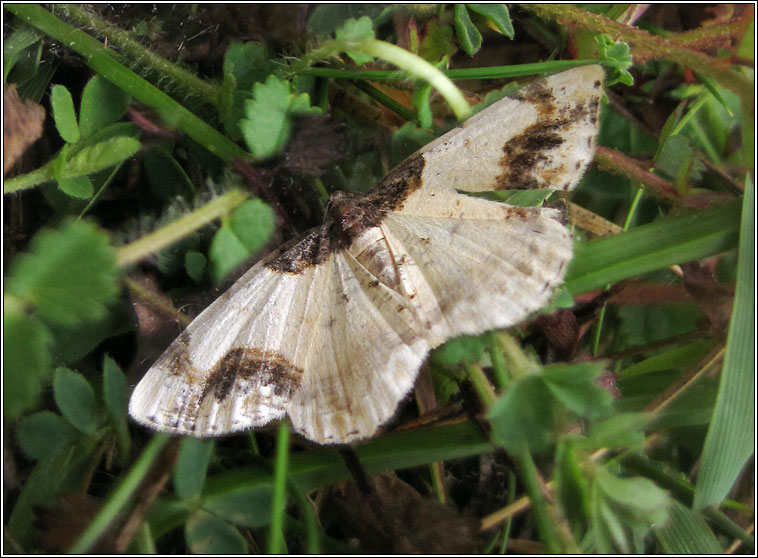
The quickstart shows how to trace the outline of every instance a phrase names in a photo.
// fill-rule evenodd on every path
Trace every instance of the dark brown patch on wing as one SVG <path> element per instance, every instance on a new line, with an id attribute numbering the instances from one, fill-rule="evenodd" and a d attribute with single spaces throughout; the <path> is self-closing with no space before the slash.
<path id="1" fill-rule="evenodd" d="M 302 238 L 291 241 L 266 259 L 264 265 L 275 272 L 298 274 L 311 266 L 318 265 L 326 261 L 331 253 L 350 246 L 354 238 L 369 228 L 378 226 L 387 213 L 401 208 L 407 197 L 422 185 L 422 174 L 425 162 L 422 155 L 413 155 L 395 168 L 372 190 L 366 194 L 357 194 L 341 192 L 333 193 L 328 204 L 326 217 L 322 226 L 311 230 Z"/>
<path id="2" fill-rule="evenodd" d="M 495 185 L 496 189 L 532 189 L 540 187 L 535 171 L 539 164 L 549 159 L 548 152 L 564 143 L 565 139 L 557 132 L 565 126 L 565 121 L 539 121 L 505 143 L 500 165 L 504 173 L 497 177 Z"/>
<path id="3" fill-rule="evenodd" d="M 189 356 L 189 344 L 190 336 L 187 330 L 183 330 L 173 343 L 170 349 L 166 351 L 162 357 L 162 360 L 165 359 L 164 368 L 173 376 L 186 375 L 191 368 Z"/>
<path id="4" fill-rule="evenodd" d="M 366 195 L 366 201 L 384 214 L 400 209 L 408 196 L 422 186 L 422 177 L 425 161 L 422 155 L 416 154 L 408 158 L 401 163 L 379 182 L 379 184 Z"/>
<path id="5" fill-rule="evenodd" d="M 503 155 L 499 163 L 504 172 L 495 179 L 495 189 L 533 189 L 547 186 L 556 189 L 568 189 L 572 183 L 556 184 L 568 171 L 559 158 L 555 160 L 551 151 L 556 149 L 567 141 L 573 125 L 581 121 L 588 121 L 594 126 L 597 122 L 600 97 L 594 96 L 587 101 L 568 106 L 565 102 L 558 101 L 566 95 L 566 87 L 559 87 L 555 90 L 551 89 L 544 80 L 538 80 L 520 91 L 512 98 L 531 104 L 537 112 L 537 121 L 503 145 Z M 602 84 L 597 80 L 593 85 L 597 89 Z M 573 171 L 581 170 L 580 162 Z M 592 136 L 589 141 L 592 148 Z"/>
<path id="6" fill-rule="evenodd" d="M 326 261 L 332 251 L 329 238 L 323 226 L 312 229 L 302 237 L 291 240 L 264 260 L 264 265 L 271 270 L 282 273 L 299 274 L 306 268 L 313 265 L 317 265 Z"/>
<path id="7" fill-rule="evenodd" d="M 553 92 L 546 84 L 544 80 L 538 80 L 518 91 L 512 98 L 534 105 L 541 119 L 542 118 L 548 118 L 555 110 L 555 98 Z"/>
<path id="8" fill-rule="evenodd" d="M 503 147 L 503 155 L 499 163 L 504 172 L 495 179 L 495 189 L 533 189 L 543 187 L 547 184 L 551 184 L 566 171 L 563 165 L 550 166 L 549 162 L 554 157 L 550 152 L 566 142 L 566 134 L 575 123 L 587 119 L 594 125 L 597 119 L 598 99 L 593 99 L 588 105 L 583 103 L 561 110 L 550 109 L 551 117 L 542 118 L 505 143 Z M 567 189 L 571 184 L 553 185 L 554 189 L 562 188 Z M 593 140 L 590 136 L 590 147 Z"/>
<path id="9" fill-rule="evenodd" d="M 270 351 L 263 351 L 258 349 L 236 348 L 229 351 L 214 367 L 209 375 L 199 401 L 210 395 L 221 401 L 227 398 L 235 384 L 239 380 L 244 380 L 260 387 L 269 386 L 274 396 L 281 397 L 290 397 L 299 384 L 304 373 L 301 369 L 293 365 L 280 354 Z"/>
<path id="10" fill-rule="evenodd" d="M 349 247 L 354 239 L 367 229 L 378 226 L 388 212 L 400 209 L 409 195 L 422 186 L 422 177 L 425 161 L 422 155 L 417 154 L 408 158 L 394 169 L 373 189 L 365 195 L 336 192 L 331 195 L 324 226 L 328 228 L 330 238 L 334 247 L 345 248 Z"/>

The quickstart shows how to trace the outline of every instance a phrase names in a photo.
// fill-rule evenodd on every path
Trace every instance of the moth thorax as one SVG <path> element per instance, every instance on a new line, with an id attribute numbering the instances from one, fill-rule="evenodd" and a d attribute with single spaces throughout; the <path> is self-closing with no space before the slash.
<path id="1" fill-rule="evenodd" d="M 365 229 L 376 225 L 378 220 L 371 210 L 367 208 L 367 205 L 363 196 L 337 191 L 331 195 L 327 209 L 328 218 L 336 225 L 336 230 L 345 237 L 345 240 L 351 240 L 361 234 Z M 343 244 L 348 244 L 348 242 L 343 242 Z"/>

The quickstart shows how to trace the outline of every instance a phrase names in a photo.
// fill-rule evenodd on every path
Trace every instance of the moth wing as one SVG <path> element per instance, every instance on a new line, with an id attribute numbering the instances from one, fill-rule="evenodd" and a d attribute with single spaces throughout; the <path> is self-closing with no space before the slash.
<path id="1" fill-rule="evenodd" d="M 451 192 L 441 192 L 424 200 L 417 199 L 399 211 L 388 213 L 381 225 L 393 253 L 406 253 L 411 257 L 406 263 L 409 287 L 416 295 L 416 311 L 430 323 L 429 343 L 433 347 L 452 337 L 463 334 L 474 334 L 491 329 L 511 326 L 547 303 L 554 287 L 561 283 L 572 254 L 571 234 L 561 222 L 561 211 L 547 208 L 522 208 Z"/>
<path id="2" fill-rule="evenodd" d="M 400 400 L 410 391 L 429 348 L 427 341 L 420 333 L 415 317 L 405 297 L 380 282 L 347 249 L 333 253 L 329 263 L 332 278 L 322 304 L 325 310 L 320 322 L 312 325 L 318 333 L 313 337 L 302 383 L 288 408 L 288 413 L 295 429 L 306 437 L 319 443 L 342 443 L 369 437 L 394 414 Z"/>
<path id="3" fill-rule="evenodd" d="M 604 72 L 601 66 L 593 65 L 572 69 L 535 82 L 479 112 L 461 125 L 422 148 L 417 154 L 424 158 L 423 188 L 427 190 L 450 189 L 472 192 L 507 189 L 539 189 L 570 190 L 576 185 L 594 153 Z"/>
<path id="4" fill-rule="evenodd" d="M 314 330 L 305 326 L 319 320 L 321 305 L 329 286 L 329 278 L 321 266 L 310 266 L 296 274 L 276 272 L 259 262 L 194 320 L 147 372 L 132 394 L 128 411 L 137 421 L 160 431 L 197 436 L 215 436 L 265 424 L 284 415 L 292 397 L 301 382 Z"/>

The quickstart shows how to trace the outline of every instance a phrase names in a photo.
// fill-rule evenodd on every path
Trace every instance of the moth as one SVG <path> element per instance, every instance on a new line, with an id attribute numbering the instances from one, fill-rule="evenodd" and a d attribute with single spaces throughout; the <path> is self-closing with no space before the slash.
<path id="1" fill-rule="evenodd" d="M 544 207 L 518 207 L 460 193 L 507 189 L 573 189 L 594 154 L 604 71 L 597 64 L 569 70 L 535 82 L 492 105 L 407 158 L 367 194 L 333 193 L 323 223 L 258 262 L 188 326 L 149 370 L 131 395 L 129 411 L 135 420 L 159 431 L 201 437 L 222 435 L 266 424 L 287 414 L 295 431 L 320 444 L 346 443 L 372 436 L 393 414 L 412 386 L 429 351 L 452 337 L 511 326 L 546 304 L 554 288 L 561 283 L 572 254 L 572 239 L 561 210 Z"/>

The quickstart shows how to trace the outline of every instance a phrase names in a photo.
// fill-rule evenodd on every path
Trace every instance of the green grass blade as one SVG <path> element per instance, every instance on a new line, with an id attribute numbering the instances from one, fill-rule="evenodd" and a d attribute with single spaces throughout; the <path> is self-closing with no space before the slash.
<path id="1" fill-rule="evenodd" d="M 392 433 L 367 441 L 354 449 L 365 471 L 369 474 L 389 471 L 479 454 L 493 452 L 493 447 L 479 428 L 470 421 L 456 424 Z M 288 480 L 304 492 L 351 478 L 339 451 L 331 447 L 309 451 L 292 453 L 289 457 Z M 207 480 L 204 490 L 204 497 L 217 496 L 271 481 L 271 472 L 265 468 L 252 466 L 240 468 L 210 476 Z M 154 536 L 158 537 L 186 522 L 188 511 L 185 504 L 169 497 L 159 500 L 148 517 Z"/>
<path id="2" fill-rule="evenodd" d="M 279 554 L 286 551 L 283 529 L 287 489 L 286 491 L 289 448 L 289 428 L 286 423 L 281 423 L 278 429 L 276 443 L 276 454 L 274 466 L 274 490 L 272 506 L 272 516 L 269 530 L 268 549 L 268 554 Z"/>
<path id="3" fill-rule="evenodd" d="M 697 479 L 694 505 L 696 509 L 721 502 L 725 498 L 745 463 L 753 452 L 755 391 L 754 330 L 755 302 L 754 297 L 755 275 L 754 251 L 755 247 L 754 230 L 755 219 L 754 208 L 754 186 L 748 182 L 745 191 L 740 239 L 736 289 L 719 390 L 712 420 L 703 449 L 701 469 Z"/>
<path id="4" fill-rule="evenodd" d="M 611 237 L 594 240 L 576 247 L 575 255 L 567 275 L 565 286 L 574 295 L 631 277 L 671 265 L 699 259 L 731 249 L 737 244 L 740 215 L 740 200 L 733 200 L 695 213 L 664 219 L 632 229 L 628 232 Z"/>
<path id="5" fill-rule="evenodd" d="M 106 530 L 111 523 L 126 506 L 135 494 L 137 488 L 147 474 L 150 468 L 164 447 L 171 440 L 168 436 L 161 434 L 155 434 L 128 473 L 123 478 L 120 484 L 108 499 L 97 515 L 87 526 L 69 552 L 73 554 L 81 554 L 86 552 Z"/>
<path id="6" fill-rule="evenodd" d="M 658 541 L 665 552 L 669 554 L 694 554 L 698 555 L 719 554 L 723 552 L 716 537 L 700 514 L 691 510 L 678 502 L 674 501 L 669 511 L 669 516 L 667 520 L 662 526 L 653 529 Z"/>

